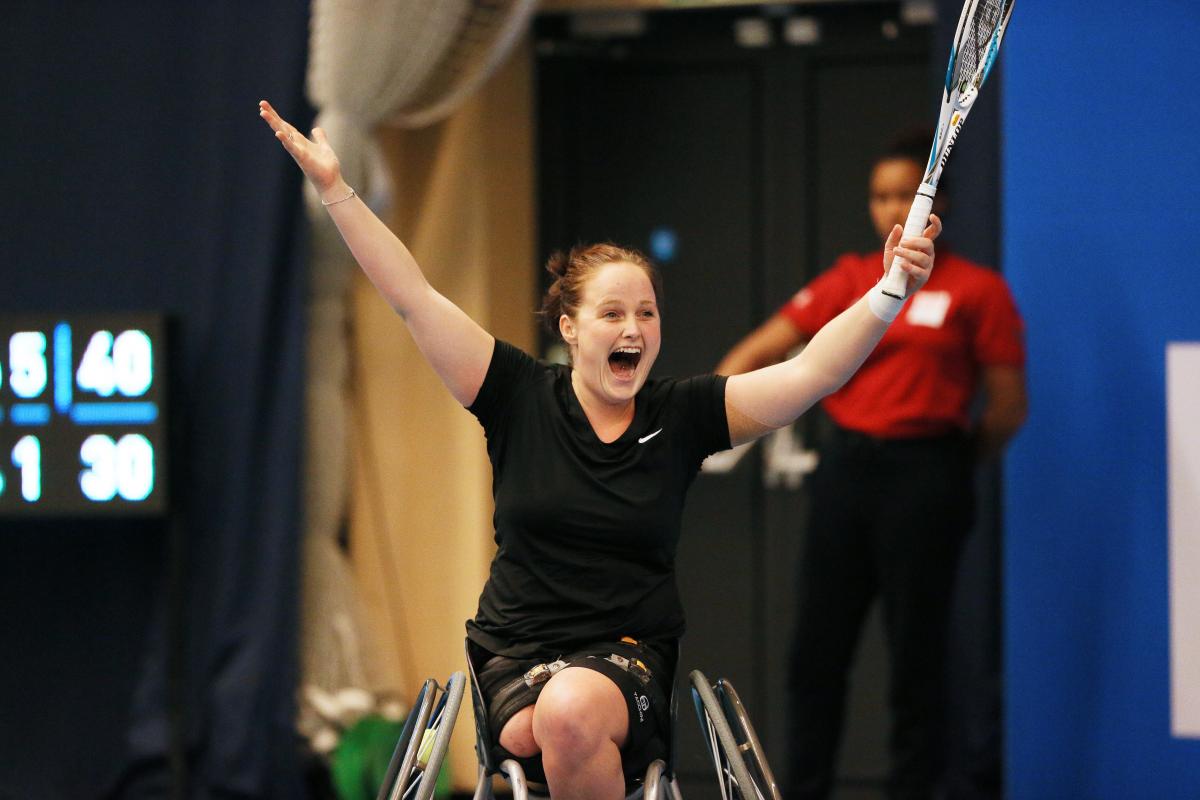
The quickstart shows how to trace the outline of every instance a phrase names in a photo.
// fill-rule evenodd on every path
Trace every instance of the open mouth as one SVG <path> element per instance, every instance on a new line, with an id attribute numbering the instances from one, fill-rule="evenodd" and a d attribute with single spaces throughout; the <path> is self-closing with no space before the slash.
<path id="1" fill-rule="evenodd" d="M 621 379 L 629 379 L 633 377 L 642 355 L 640 349 L 631 347 L 623 347 L 609 354 L 609 366 L 615 376 Z"/>

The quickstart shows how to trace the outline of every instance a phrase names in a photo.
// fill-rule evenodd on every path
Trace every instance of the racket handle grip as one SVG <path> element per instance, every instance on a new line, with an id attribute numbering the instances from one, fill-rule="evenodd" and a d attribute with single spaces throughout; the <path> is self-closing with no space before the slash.
<path id="1" fill-rule="evenodd" d="M 932 206 L 933 198 L 936 188 L 923 183 L 914 199 L 904 226 L 903 238 L 912 238 L 921 236 L 925 229 Z M 881 289 L 883 293 L 897 299 L 905 299 L 907 287 L 907 275 L 898 265 L 900 257 L 894 255 Z"/>

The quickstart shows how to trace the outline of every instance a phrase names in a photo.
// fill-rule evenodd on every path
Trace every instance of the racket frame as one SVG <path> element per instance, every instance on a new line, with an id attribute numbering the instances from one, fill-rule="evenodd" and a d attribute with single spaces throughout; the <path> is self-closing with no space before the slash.
<path id="1" fill-rule="evenodd" d="M 939 117 L 925 173 L 916 193 L 904 226 L 902 238 L 916 238 L 924 233 L 937 189 L 937 184 L 964 122 L 994 64 L 1016 0 L 1004 0 L 999 20 L 990 36 L 985 54 L 972 74 L 955 80 L 956 68 L 964 39 L 976 11 L 983 0 L 966 0 L 961 12 L 947 68 Z M 907 275 L 899 266 L 900 256 L 893 256 L 881 288 L 883 294 L 903 301 L 907 294 Z"/>

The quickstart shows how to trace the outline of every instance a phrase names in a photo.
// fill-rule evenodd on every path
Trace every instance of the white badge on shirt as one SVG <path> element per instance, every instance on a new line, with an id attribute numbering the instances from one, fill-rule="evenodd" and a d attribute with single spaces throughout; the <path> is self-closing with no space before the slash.
<path id="1" fill-rule="evenodd" d="M 915 326 L 921 326 L 935 328 L 940 328 L 944 322 L 951 303 L 951 294 L 946 291 L 927 291 L 921 290 L 911 298 L 906 316 L 908 323 Z"/>

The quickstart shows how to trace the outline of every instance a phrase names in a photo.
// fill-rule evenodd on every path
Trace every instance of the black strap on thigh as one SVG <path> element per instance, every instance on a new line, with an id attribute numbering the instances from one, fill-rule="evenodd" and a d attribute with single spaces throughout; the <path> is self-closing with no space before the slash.
<path id="1" fill-rule="evenodd" d="M 535 703 L 542 689 L 552 676 L 563 669 L 588 658 L 602 658 L 629 674 L 643 686 L 651 685 L 653 673 L 645 661 L 635 655 L 614 653 L 610 645 L 597 645 L 548 662 L 517 659 L 496 655 L 488 659 L 480 668 L 478 676 L 481 690 L 485 699 L 493 737 L 497 741 L 505 724 L 522 709 Z M 627 638 L 622 641 L 637 647 L 636 641 Z"/>

